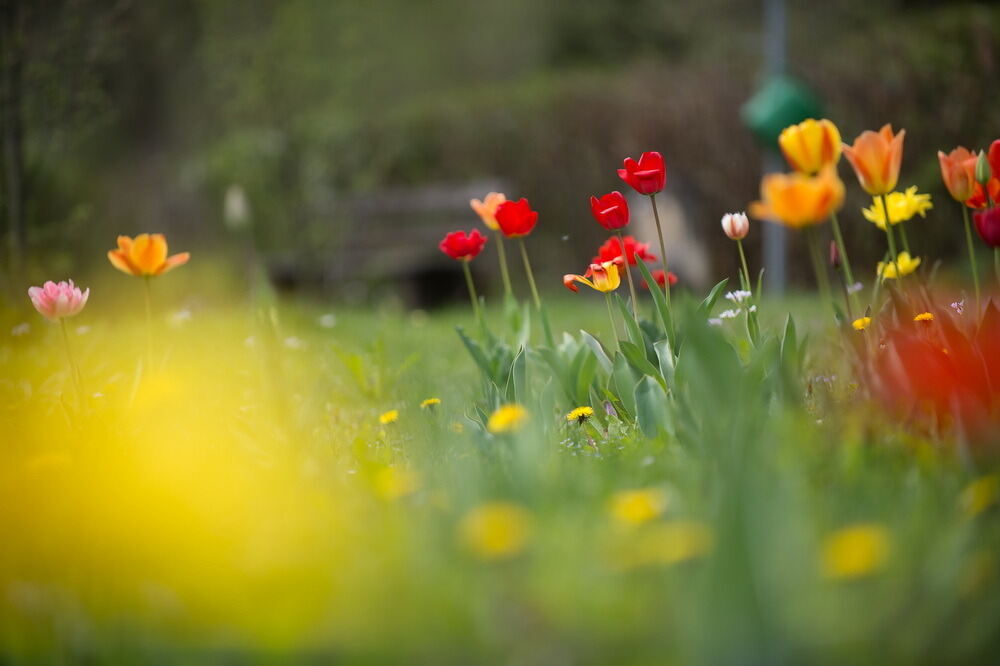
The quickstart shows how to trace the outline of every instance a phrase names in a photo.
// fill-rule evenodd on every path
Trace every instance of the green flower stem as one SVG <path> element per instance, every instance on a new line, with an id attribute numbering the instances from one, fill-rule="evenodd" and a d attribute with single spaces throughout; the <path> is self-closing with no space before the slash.
<path id="1" fill-rule="evenodd" d="M 475 316 L 478 321 L 482 322 L 481 312 L 480 312 L 478 296 L 475 287 L 468 260 L 462 260 L 463 271 L 472 304 L 473 311 Z"/>
<path id="2" fill-rule="evenodd" d="M 513 294 L 506 257 L 504 245 L 503 236 L 499 230 L 494 230 L 495 235 L 500 266 L 502 279 L 504 287 L 505 295 L 510 296 Z"/>
<path id="3" fill-rule="evenodd" d="M 605 297 L 611 329 L 614 337 L 616 348 L 620 346 L 617 329 L 611 302 L 611 292 L 605 292 Z"/>
<path id="4" fill-rule="evenodd" d="M 810 227 L 806 229 L 807 242 L 819 290 L 824 303 L 830 302 L 832 297 L 830 291 L 829 280 L 819 247 L 817 234 L 814 228 Z"/>
<path id="5" fill-rule="evenodd" d="M 848 301 L 848 309 L 850 313 L 852 304 L 855 311 L 860 311 L 856 293 L 851 293 L 851 288 L 855 283 L 855 281 L 843 238 L 838 218 L 835 212 L 831 212 L 831 224 L 835 241 L 840 257 L 841 266 L 845 281 L 845 297 Z"/>
<path id="6" fill-rule="evenodd" d="M 902 241 L 903 249 L 906 253 L 912 255 L 908 241 L 908 239 L 905 228 L 905 223 L 901 223 L 896 226 L 899 230 L 900 236 Z"/>
<path id="7" fill-rule="evenodd" d="M 979 317 L 980 307 L 980 299 L 981 297 L 978 270 L 972 236 L 969 216 L 967 207 L 962 203 L 963 216 L 966 239 L 974 284 L 976 301 L 976 317 Z"/>
<path id="8" fill-rule="evenodd" d="M 665 282 L 664 287 L 666 304 L 668 311 L 671 310 L 671 292 L 669 276 L 669 270 L 667 262 L 665 244 L 662 231 L 662 227 L 655 198 L 655 193 L 649 195 L 654 214 L 661 255 L 661 261 L 665 275 Z M 669 330 L 668 334 L 669 340 L 675 340 L 675 330 Z M 673 329 L 673 317 L 671 312 L 670 322 L 671 329 Z M 655 285 L 650 285 L 650 289 L 655 288 Z"/>
<path id="9" fill-rule="evenodd" d="M 525 269 L 536 310 L 541 311 L 541 301 L 537 289 L 523 237 L 519 237 L 518 239 Z"/>
<path id="10" fill-rule="evenodd" d="M 636 292 L 629 264 L 629 260 L 625 244 L 624 237 L 620 229 L 617 231 L 624 267 L 631 297 L 633 314 L 634 318 L 638 323 L 638 304 Z M 655 284 L 650 287 L 655 289 Z"/>
<path id="11" fill-rule="evenodd" d="M 747 262 L 741 240 L 737 239 L 738 252 L 741 260 L 742 270 L 741 282 L 743 283 L 742 288 L 746 291 L 753 291 Z"/>
<path id="12" fill-rule="evenodd" d="M 66 323 L 64 318 L 60 317 L 59 322 L 62 335 L 71 372 L 72 380 L 77 393 L 81 407 L 84 402 L 84 396 L 82 376 L 73 354 Z"/>
<path id="13" fill-rule="evenodd" d="M 887 241 L 892 263 L 895 269 L 896 279 L 901 284 L 903 277 L 899 268 L 897 251 L 889 213 L 889 209 L 886 195 L 882 193 L 881 198 L 883 208 Z"/>

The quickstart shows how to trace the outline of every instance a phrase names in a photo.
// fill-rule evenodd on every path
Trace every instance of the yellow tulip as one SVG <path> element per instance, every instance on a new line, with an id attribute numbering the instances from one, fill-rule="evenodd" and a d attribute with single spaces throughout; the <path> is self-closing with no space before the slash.
<path id="1" fill-rule="evenodd" d="M 829 120 L 808 119 L 798 124 L 784 128 L 778 139 L 779 146 L 792 169 L 803 174 L 812 175 L 817 173 L 827 166 L 837 164 L 841 154 L 841 136 L 836 126 Z"/>
<path id="2" fill-rule="evenodd" d="M 916 215 L 926 218 L 926 211 L 934 207 L 929 194 L 918 194 L 916 185 L 908 188 L 903 192 L 892 192 L 886 196 L 891 224 L 895 225 L 910 220 Z M 885 231 L 885 215 L 882 202 L 880 197 L 874 197 L 872 207 L 861 209 L 864 217 L 881 229 Z"/>
<path id="3" fill-rule="evenodd" d="M 913 273 L 919 266 L 921 262 L 921 258 L 917 257 L 911 257 L 908 252 L 904 251 L 897 255 L 896 261 L 883 262 L 879 262 L 877 266 L 877 274 L 884 279 L 897 279 Z M 897 276 L 897 265 L 899 274 Z"/>
<path id="4" fill-rule="evenodd" d="M 621 280 L 617 260 L 600 263 L 591 264 L 587 271 L 584 275 L 568 274 L 563 277 L 564 286 L 575 292 L 579 290 L 574 283 L 578 282 L 586 285 L 600 292 L 605 293 L 616 290 L 620 285 Z"/>
<path id="5" fill-rule="evenodd" d="M 750 204 L 750 214 L 759 219 L 772 220 L 793 228 L 798 228 L 821 223 L 842 206 L 845 192 L 843 183 L 837 175 L 834 167 L 828 165 L 815 176 L 808 176 L 798 173 L 765 175 L 761 183 L 761 200 Z"/>
<path id="6" fill-rule="evenodd" d="M 118 249 L 109 251 L 107 256 L 112 265 L 119 270 L 131 275 L 144 277 L 160 275 L 187 262 L 190 256 L 187 252 L 181 253 L 168 257 L 168 246 L 164 236 L 160 234 L 149 234 L 143 233 L 133 239 L 127 236 L 121 236 L 117 238 Z"/>

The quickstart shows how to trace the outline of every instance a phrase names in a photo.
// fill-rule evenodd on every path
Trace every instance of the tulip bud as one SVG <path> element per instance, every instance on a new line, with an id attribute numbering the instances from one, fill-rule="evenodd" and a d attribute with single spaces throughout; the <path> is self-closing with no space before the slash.
<path id="1" fill-rule="evenodd" d="M 839 250 L 836 241 L 831 241 L 829 248 L 829 262 L 831 267 L 835 269 L 839 268 L 841 264 L 841 259 Z"/>
<path id="2" fill-rule="evenodd" d="M 728 213 L 722 217 L 721 224 L 725 234 L 732 240 L 741 240 L 746 237 L 749 231 L 749 219 L 744 211 L 739 213 Z"/>
<path id="3" fill-rule="evenodd" d="M 986 186 L 991 177 L 991 171 L 986 152 L 984 151 L 980 151 L 975 168 L 975 180 L 981 185 Z"/>

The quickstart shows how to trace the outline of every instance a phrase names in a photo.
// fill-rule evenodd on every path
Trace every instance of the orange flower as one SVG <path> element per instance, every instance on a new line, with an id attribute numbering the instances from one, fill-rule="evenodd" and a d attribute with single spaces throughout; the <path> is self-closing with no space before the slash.
<path id="1" fill-rule="evenodd" d="M 761 201 L 750 203 L 750 214 L 759 219 L 776 221 L 793 228 L 799 228 L 822 222 L 843 205 L 845 192 L 843 183 L 836 174 L 835 168 L 831 165 L 826 167 L 816 176 L 808 176 L 798 173 L 765 175 L 761 183 Z"/>
<path id="2" fill-rule="evenodd" d="M 494 231 L 500 229 L 496 219 L 496 211 L 500 204 L 507 200 L 503 193 L 491 192 L 486 195 L 484 202 L 477 199 L 470 200 L 470 205 L 488 228 Z"/>
<path id="3" fill-rule="evenodd" d="M 957 147 L 946 155 L 942 150 L 937 152 L 943 180 L 951 196 L 956 200 L 963 203 L 972 196 L 975 188 L 974 170 L 977 156 L 964 147 Z"/>
<path id="4" fill-rule="evenodd" d="M 902 155 L 905 129 L 894 135 L 890 124 L 886 124 L 877 133 L 867 130 L 856 138 L 853 146 L 844 144 L 843 153 L 853 167 L 861 185 L 872 196 L 890 193 L 897 184 Z"/>
<path id="5" fill-rule="evenodd" d="M 161 234 L 144 234 L 139 235 L 133 239 L 127 236 L 121 236 L 117 237 L 118 249 L 108 251 L 108 259 L 115 268 L 130 275 L 146 277 L 160 275 L 187 262 L 190 256 L 188 252 L 181 253 L 168 257 L 168 247 L 165 237 Z"/>

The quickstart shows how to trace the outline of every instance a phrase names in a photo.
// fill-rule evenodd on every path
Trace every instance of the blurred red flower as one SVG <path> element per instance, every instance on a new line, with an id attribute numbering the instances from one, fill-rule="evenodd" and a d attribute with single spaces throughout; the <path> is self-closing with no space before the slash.
<path id="1" fill-rule="evenodd" d="M 670 286 L 674 286 L 678 281 L 678 277 L 672 272 L 667 273 L 661 269 L 651 270 L 651 274 L 654 280 L 660 287 L 664 287 L 669 275 L 669 282 Z M 641 280 L 641 286 L 646 289 L 650 289 L 646 280 Z"/>
<path id="2" fill-rule="evenodd" d="M 975 226 L 979 235 L 985 243 L 991 247 L 996 248 L 1000 247 L 1000 207 L 995 206 L 984 210 L 976 211 L 973 215 Z"/>
<path id="3" fill-rule="evenodd" d="M 657 257 L 648 251 L 649 244 L 637 242 L 635 238 L 631 236 L 624 236 L 624 243 L 628 261 L 630 265 L 636 265 L 636 255 L 646 263 L 656 261 Z M 621 244 L 617 236 L 613 236 L 606 241 L 598 250 L 598 254 L 592 259 L 592 263 L 601 263 L 614 260 L 622 255 Z"/>
<path id="4" fill-rule="evenodd" d="M 666 168 L 663 156 L 658 152 L 652 151 L 643 153 L 638 162 L 629 157 L 624 160 L 624 168 L 618 170 L 619 177 L 634 189 L 641 194 L 650 195 L 660 191 L 664 188 L 666 179 Z"/>
<path id="5" fill-rule="evenodd" d="M 629 224 L 629 208 L 625 197 L 618 191 L 614 191 L 599 197 L 591 196 L 590 203 L 592 215 L 600 225 L 609 230 L 617 230 Z"/>
<path id="6" fill-rule="evenodd" d="M 449 232 L 439 244 L 441 251 L 453 259 L 458 260 L 470 261 L 480 253 L 488 239 L 475 228 L 471 233 L 467 234 L 463 231 Z"/>
<path id="7" fill-rule="evenodd" d="M 523 197 L 517 201 L 506 201 L 500 204 L 496 211 L 496 219 L 501 231 L 505 236 L 510 238 L 526 236 L 533 230 L 538 218 L 538 213 L 532 210 L 527 199 Z"/>
<path id="8" fill-rule="evenodd" d="M 986 198 L 986 193 L 988 193 L 991 201 L 994 203 L 1000 202 L 1000 139 L 996 139 L 991 145 L 987 153 L 987 157 L 990 168 L 991 176 L 985 188 L 979 183 L 974 183 L 974 191 L 971 197 L 967 200 L 966 204 L 970 207 L 975 208 L 982 208 L 987 206 L 991 203 Z"/>

